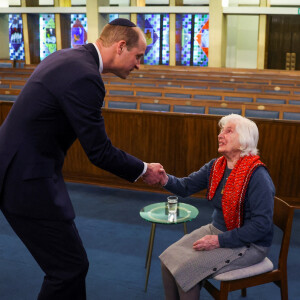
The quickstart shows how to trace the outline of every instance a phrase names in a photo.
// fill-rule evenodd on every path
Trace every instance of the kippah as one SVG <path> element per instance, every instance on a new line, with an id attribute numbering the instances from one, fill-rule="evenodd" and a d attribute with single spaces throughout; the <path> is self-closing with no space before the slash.
<path id="1" fill-rule="evenodd" d="M 108 24 L 113 25 L 124 26 L 131 27 L 136 27 L 136 25 L 134 23 L 127 19 L 122 18 L 118 18 L 116 19 L 115 19 Z"/>

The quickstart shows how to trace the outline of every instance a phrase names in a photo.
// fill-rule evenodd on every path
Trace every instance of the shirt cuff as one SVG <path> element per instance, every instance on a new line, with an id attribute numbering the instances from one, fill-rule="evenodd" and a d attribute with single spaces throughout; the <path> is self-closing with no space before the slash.
<path id="1" fill-rule="evenodd" d="M 143 162 L 144 164 L 144 168 L 142 172 L 135 181 L 135 182 L 142 176 L 146 173 L 147 169 L 147 163 Z"/>

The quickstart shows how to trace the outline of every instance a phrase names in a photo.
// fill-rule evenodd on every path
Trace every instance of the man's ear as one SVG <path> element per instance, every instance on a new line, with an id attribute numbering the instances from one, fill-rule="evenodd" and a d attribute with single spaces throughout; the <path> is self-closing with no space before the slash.
<path id="1" fill-rule="evenodd" d="M 126 41 L 122 40 L 118 42 L 117 45 L 117 52 L 120 56 L 121 54 L 125 49 L 126 45 Z"/>

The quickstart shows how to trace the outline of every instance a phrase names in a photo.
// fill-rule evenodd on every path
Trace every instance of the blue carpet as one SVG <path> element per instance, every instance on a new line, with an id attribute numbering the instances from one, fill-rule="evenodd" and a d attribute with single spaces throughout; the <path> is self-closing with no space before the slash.
<path id="1" fill-rule="evenodd" d="M 83 184 L 67 183 L 68 188 L 77 216 L 75 221 L 89 257 L 90 267 L 87 277 L 87 292 L 88 300 L 112 300 L 119 299 L 160 300 L 164 299 L 158 255 L 167 247 L 183 235 L 183 225 L 157 225 L 151 268 L 147 294 L 144 290 L 146 271 L 144 267 L 151 224 L 140 218 L 139 212 L 144 206 L 156 202 L 166 201 L 166 194 L 149 193 L 134 191 L 108 188 Z M 2 214 L 0 216 L 0 300 L 35 300 L 42 282 L 43 274 L 26 249 L 10 228 Z M 299 234 L 300 228 L 300 212 L 296 210 L 288 262 L 289 300 L 300 300 L 300 293 L 298 285 L 300 242 Z M 269 299 L 280 300 L 280 289 L 273 284 L 268 284 L 248 289 L 247 298 L 242 298 L 239 291 L 231 293 L 229 299 L 265 300 Z M 212 209 L 206 200 L 191 198 L 182 200 L 197 207 L 200 213 L 197 219 L 187 224 L 189 232 L 210 221 Z M 271 259 L 276 263 L 279 246 L 279 234 L 276 230 L 273 246 L 270 255 Z M 201 290 L 201 299 L 212 299 L 205 290 Z"/>

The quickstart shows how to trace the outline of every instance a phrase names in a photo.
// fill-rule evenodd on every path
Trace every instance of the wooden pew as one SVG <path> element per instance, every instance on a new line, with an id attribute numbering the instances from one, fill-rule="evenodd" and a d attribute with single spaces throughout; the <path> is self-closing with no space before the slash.
<path id="1" fill-rule="evenodd" d="M 169 105 L 169 109 L 161 111 L 172 112 L 179 112 L 181 107 L 181 112 L 184 112 L 184 107 L 187 107 L 191 113 L 199 113 L 198 108 L 203 108 L 202 114 L 218 114 L 217 111 L 219 112 L 229 110 L 229 112 L 241 114 L 243 116 L 254 115 L 266 118 L 279 119 L 284 119 L 289 113 L 296 114 L 300 114 L 300 105 L 291 105 L 269 104 L 222 101 L 215 101 L 209 100 L 201 101 L 193 99 L 181 99 L 173 98 L 171 99 L 163 97 L 159 99 L 153 99 L 152 97 L 122 96 L 108 95 L 105 99 L 104 108 L 113 108 L 112 103 L 136 103 L 135 107 L 129 105 L 125 105 L 120 107 L 114 106 L 118 108 L 133 108 L 137 110 L 144 110 L 141 106 L 142 103 L 164 105 Z"/>
<path id="2" fill-rule="evenodd" d="M 258 93 L 277 94 L 281 94 L 300 95 L 300 86 L 288 86 L 284 85 L 280 86 L 261 83 L 255 83 L 247 82 L 249 83 L 231 82 L 219 82 L 200 80 L 192 80 L 188 81 L 184 80 L 171 80 L 148 78 L 130 78 L 126 80 L 119 78 L 115 76 L 103 76 L 104 82 L 105 84 L 114 85 L 134 86 L 161 87 L 166 87 L 189 88 L 195 88 L 205 90 L 216 90 L 244 92 L 252 93 L 254 92 Z"/>
<path id="3" fill-rule="evenodd" d="M 0 59 L 0 69 L 5 68 L 5 69 L 9 68 L 13 68 L 14 66 L 14 61 L 7 59 Z"/>
<path id="4" fill-rule="evenodd" d="M 159 75 L 164 76 L 172 76 L 174 73 L 174 76 L 181 76 L 182 78 L 187 75 L 196 76 L 196 78 L 200 76 L 206 76 L 212 78 L 216 76 L 223 76 L 229 78 L 235 79 L 252 78 L 261 80 L 262 79 L 281 80 L 283 83 L 289 81 L 299 81 L 299 71 L 283 70 L 278 70 L 266 69 L 262 70 L 254 69 L 228 68 L 219 68 L 203 67 L 177 66 L 173 67 L 167 66 L 156 66 L 142 65 L 140 69 L 131 74 L 134 75 L 139 75 L 146 76 L 147 73 L 152 74 L 157 74 L 157 79 Z"/>
<path id="5" fill-rule="evenodd" d="M 276 70 L 272 73 L 259 72 L 251 73 L 228 72 L 224 73 L 210 71 L 206 68 L 200 69 L 196 72 L 192 72 L 192 68 L 188 71 L 175 72 L 173 67 L 172 69 L 171 67 L 167 70 L 157 70 L 153 71 L 145 70 L 140 70 L 132 72 L 129 77 L 132 78 L 151 78 L 173 80 L 180 80 L 184 79 L 188 81 L 189 80 L 204 80 L 214 82 L 229 82 L 252 83 L 274 85 L 283 85 L 296 86 L 300 84 L 299 72 L 297 73 L 295 72 L 291 74 L 282 73 Z"/>
<path id="6" fill-rule="evenodd" d="M 4 89 L 3 88 L 3 86 L 6 86 L 5 89 L 22 89 L 24 85 L 25 85 L 27 81 L 25 80 L 19 80 L 5 79 L 1 80 L 0 78 L 0 88 Z"/>
<path id="7" fill-rule="evenodd" d="M 160 97 L 179 98 L 191 99 L 204 100 L 214 100 L 248 102 L 260 102 L 256 99 L 271 99 L 284 100 L 287 105 L 291 100 L 293 104 L 297 104 L 300 99 L 300 95 L 283 95 L 279 94 L 273 95 L 262 93 L 257 93 L 253 92 L 251 93 L 236 91 L 210 90 L 205 90 L 189 88 L 181 89 L 183 88 L 169 87 L 156 87 L 134 86 L 115 85 L 107 84 L 106 87 L 107 95 L 119 95 L 144 96 L 148 95 L 153 97 L 155 99 L 159 100 Z"/>
<path id="8" fill-rule="evenodd" d="M 238 93 L 218 91 L 206 91 L 204 95 L 221 98 L 218 100 L 212 100 L 189 98 L 181 98 L 171 97 L 137 96 L 138 91 L 149 92 L 160 92 L 164 95 L 169 95 L 166 92 L 167 88 L 153 88 L 149 91 L 149 87 L 124 87 L 122 86 L 117 89 L 131 92 L 134 94 L 129 96 L 119 95 L 110 95 L 113 90 L 108 89 L 107 95 L 105 98 L 105 108 L 115 107 L 120 108 L 133 108 L 139 110 L 157 110 L 169 112 L 191 112 L 207 114 L 216 114 L 237 113 L 247 117 L 259 117 L 279 119 L 293 118 L 299 119 L 300 109 L 300 105 L 282 104 L 273 104 L 256 102 L 257 99 L 269 99 L 267 95 L 251 95 L 253 102 L 231 101 L 225 101 L 226 97 L 238 97 L 241 99 L 247 99 L 249 95 Z M 0 100 L 5 100 L 14 101 L 20 92 L 20 89 L 0 89 Z M 277 95 L 271 97 L 278 100 L 293 101 L 300 104 L 300 97 L 296 98 L 291 96 L 286 96 Z M 176 89 L 176 92 L 185 92 L 181 89 Z M 135 103 L 134 107 L 127 103 Z M 168 90 L 174 92 L 174 88 Z M 114 105 L 117 101 L 119 106 Z M 187 89 L 189 92 L 195 90 Z M 153 107 L 147 108 L 144 106 L 151 106 Z M 161 107 L 163 108 L 155 108 L 153 106 Z"/>
<path id="9" fill-rule="evenodd" d="M 219 130 L 217 123 L 221 116 L 207 115 L 151 112 L 141 111 L 111 110 L 103 108 L 103 115 L 105 119 L 107 132 L 114 145 L 148 162 L 160 162 L 170 174 L 182 177 L 198 169 L 205 163 L 217 156 L 217 137 Z M 285 200 L 300 203 L 300 192 L 299 188 L 300 174 L 298 169 L 300 164 L 300 122 L 277 120 L 254 119 L 258 126 L 260 134 L 260 138 L 258 146 L 262 159 L 268 167 L 276 188 L 276 194 Z M 68 152 L 64 166 L 64 176 L 66 180 L 115 187 L 158 192 L 164 192 L 161 188 L 148 186 L 140 180 L 136 183 L 132 184 L 94 166 L 90 163 L 77 140 Z M 1 123 L 6 116 L 13 103 L 0 101 Z M 196 195 L 204 196 L 204 192 Z"/>
<path id="10" fill-rule="evenodd" d="M 259 102 L 265 100 L 279 100 L 283 101 L 287 104 L 291 103 L 297 105 L 300 100 L 300 95 L 280 94 L 249 92 L 234 91 L 212 90 L 213 89 L 205 90 L 194 88 L 182 88 L 166 86 L 162 87 L 154 87 L 129 85 L 122 85 L 106 84 L 105 87 L 107 92 L 106 95 L 120 95 L 124 96 L 128 95 L 135 96 L 146 96 L 148 95 L 155 99 L 158 99 L 162 97 L 191 99 L 204 100 L 214 100 L 246 102 Z M 19 94 L 21 89 L 6 88 L 6 89 L 0 88 L 0 95 L 15 95 Z M 2 79 L 1 82 L 5 82 Z M 17 83 L 19 81 L 13 81 Z"/>

